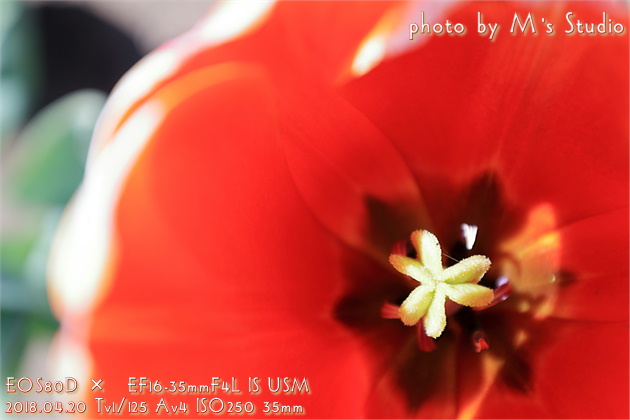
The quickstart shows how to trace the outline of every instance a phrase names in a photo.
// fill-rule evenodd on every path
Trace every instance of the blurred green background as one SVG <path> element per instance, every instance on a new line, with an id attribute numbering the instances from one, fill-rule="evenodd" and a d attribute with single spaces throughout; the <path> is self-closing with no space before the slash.
<path id="1" fill-rule="evenodd" d="M 45 365 L 46 353 L 58 324 L 50 311 L 46 288 L 46 265 L 50 247 L 61 213 L 81 181 L 90 139 L 96 120 L 108 94 L 122 75 L 145 54 L 164 41 L 186 30 L 208 9 L 208 2 L 182 2 L 100 1 L 18 1 L 0 0 L 0 153 L 2 199 L 1 204 L 0 273 L 0 372 L 2 376 L 43 376 L 47 373 L 36 371 Z"/>

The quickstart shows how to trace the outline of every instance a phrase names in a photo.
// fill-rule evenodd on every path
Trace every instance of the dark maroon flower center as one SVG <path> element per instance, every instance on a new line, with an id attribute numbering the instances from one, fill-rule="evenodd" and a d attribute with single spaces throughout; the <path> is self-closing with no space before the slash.
<path id="1" fill-rule="evenodd" d="M 446 397 L 444 389 L 453 389 L 441 383 L 459 378 L 466 384 L 455 388 L 472 398 L 479 392 L 481 380 L 499 380 L 516 393 L 531 392 L 533 374 L 531 366 L 536 353 L 552 336 L 544 326 L 553 306 L 558 287 L 567 284 L 567 278 L 556 265 L 559 239 L 557 235 L 552 211 L 543 205 L 529 208 L 512 204 L 507 198 L 505 190 L 495 175 L 489 172 L 463 188 L 445 186 L 456 193 L 455 197 L 446 194 L 430 202 L 432 211 L 446 210 L 434 216 L 436 235 L 442 242 L 445 266 L 450 266 L 473 254 L 481 254 L 490 258 L 493 265 L 479 283 L 494 290 L 493 302 L 482 308 L 473 308 L 454 304 L 447 308 L 447 326 L 442 335 L 435 340 L 427 336 L 420 327 L 409 327 L 394 319 L 396 309 L 415 287 L 413 280 L 366 256 L 354 255 L 348 258 L 348 290 L 336 306 L 335 317 L 357 334 L 371 347 L 375 366 L 375 381 L 382 381 L 382 375 L 392 375 L 392 379 L 405 394 L 409 410 L 414 411 L 429 398 Z M 390 245 L 393 252 L 413 258 L 417 257 L 416 251 L 407 238 L 410 232 L 401 232 L 399 241 Z M 470 247 L 461 229 L 464 224 L 478 227 L 475 245 Z"/>

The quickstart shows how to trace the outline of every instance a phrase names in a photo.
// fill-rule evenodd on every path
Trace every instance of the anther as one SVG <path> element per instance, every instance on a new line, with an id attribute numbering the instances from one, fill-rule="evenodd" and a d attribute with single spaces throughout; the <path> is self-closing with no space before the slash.
<path id="1" fill-rule="evenodd" d="M 489 348 L 489 346 L 486 333 L 482 330 L 476 330 L 472 335 L 472 341 L 474 345 L 475 349 L 475 351 L 479 353 L 481 351 Z"/>

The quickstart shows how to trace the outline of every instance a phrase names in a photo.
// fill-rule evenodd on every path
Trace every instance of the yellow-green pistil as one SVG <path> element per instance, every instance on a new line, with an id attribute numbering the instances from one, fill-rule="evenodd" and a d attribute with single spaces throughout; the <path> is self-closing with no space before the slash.
<path id="1" fill-rule="evenodd" d="M 442 253 L 440 245 L 435 235 L 425 230 L 419 230 L 412 233 L 411 240 L 418 254 L 418 259 L 413 259 L 406 256 L 392 254 L 389 260 L 396 270 L 418 281 L 420 285 L 413 290 L 401 305 L 399 312 L 400 318 L 405 325 L 414 326 L 423 318 L 425 331 L 429 337 L 438 338 L 446 328 L 446 311 L 445 306 L 447 297 L 458 304 L 473 307 L 479 307 L 489 305 L 493 298 L 493 290 L 477 284 L 490 267 L 491 263 L 488 257 L 478 255 L 472 256 L 464 259 L 456 264 L 445 269 L 442 264 Z"/>

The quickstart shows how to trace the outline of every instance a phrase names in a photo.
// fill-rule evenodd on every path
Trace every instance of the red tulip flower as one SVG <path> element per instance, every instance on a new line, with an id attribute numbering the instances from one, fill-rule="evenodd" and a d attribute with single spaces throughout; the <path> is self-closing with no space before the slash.
<path id="1" fill-rule="evenodd" d="M 124 78 L 108 103 L 95 135 L 85 180 L 66 216 L 51 263 L 53 304 L 62 322 L 57 351 L 57 366 L 82 378 L 91 417 L 98 415 L 99 405 L 127 399 L 148 404 L 150 417 L 167 416 L 156 408 L 163 397 L 172 405 L 185 400 L 190 418 L 214 415 L 196 408 L 196 398 L 220 398 L 222 403 L 250 402 L 259 418 L 274 401 L 288 413 L 320 418 L 386 417 L 455 418 L 628 418 L 628 21 L 626 9 L 607 3 L 513 3 L 483 1 L 437 9 L 435 3 L 315 2 L 264 3 L 229 14 L 240 3 L 227 3 L 191 31 L 154 52 Z M 215 378 L 237 381 L 239 391 L 130 393 L 130 377 L 160 381 L 164 387 L 212 384 Z M 409 24 L 420 20 L 422 9 L 430 22 L 462 23 L 465 34 L 409 36 Z M 624 25 L 624 34 L 566 35 L 568 12 L 574 22 L 602 23 Z M 509 34 L 515 12 L 524 18 L 531 12 L 537 30 Z M 492 41 L 476 32 L 478 15 L 502 26 Z M 279 379 L 289 386 L 275 395 L 267 388 Z M 104 391 L 89 391 L 89 379 L 102 379 Z M 553 34 L 545 33 L 549 22 L 555 25 Z"/>

